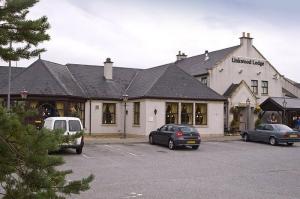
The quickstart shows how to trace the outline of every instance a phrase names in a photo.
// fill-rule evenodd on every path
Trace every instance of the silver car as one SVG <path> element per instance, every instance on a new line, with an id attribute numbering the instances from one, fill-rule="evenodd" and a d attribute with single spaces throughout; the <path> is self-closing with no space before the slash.
<path id="1" fill-rule="evenodd" d="M 281 124 L 261 124 L 254 130 L 250 130 L 241 132 L 242 139 L 245 141 L 258 141 L 270 143 L 271 145 L 275 145 L 283 143 L 285 143 L 288 145 L 293 145 L 295 141 L 296 142 L 300 142 L 300 132 L 296 131 L 285 125 Z"/>

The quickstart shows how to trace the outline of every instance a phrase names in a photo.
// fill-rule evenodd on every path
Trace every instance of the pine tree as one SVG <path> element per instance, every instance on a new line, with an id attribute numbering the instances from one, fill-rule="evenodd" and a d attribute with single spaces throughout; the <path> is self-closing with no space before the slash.
<path id="1" fill-rule="evenodd" d="M 66 181 L 65 179 L 67 175 L 73 172 L 70 170 L 60 170 L 56 168 L 64 163 L 62 157 L 57 155 L 49 155 L 48 152 L 57 150 L 64 139 L 63 132 L 59 131 L 50 131 L 45 129 L 37 130 L 34 126 L 26 125 L 23 121 L 26 114 L 18 108 L 18 112 L 14 112 L 9 113 L 4 109 L 0 107 L 0 191 L 0 195 L 3 195 L 3 199 L 63 199 L 65 196 L 73 194 L 78 194 L 82 191 L 88 190 L 90 182 L 93 180 L 93 174 L 87 177 L 76 181 Z"/>
<path id="2" fill-rule="evenodd" d="M 34 20 L 30 19 L 26 19 L 27 14 L 30 13 L 28 9 L 35 5 L 39 0 L 0 0 L 0 58 L 4 61 L 17 61 L 23 58 L 28 59 L 37 56 L 46 49 L 42 48 L 37 48 L 38 44 L 46 40 L 49 40 L 50 38 L 46 31 L 50 26 L 47 21 L 47 17 L 43 16 L 38 19 Z"/>

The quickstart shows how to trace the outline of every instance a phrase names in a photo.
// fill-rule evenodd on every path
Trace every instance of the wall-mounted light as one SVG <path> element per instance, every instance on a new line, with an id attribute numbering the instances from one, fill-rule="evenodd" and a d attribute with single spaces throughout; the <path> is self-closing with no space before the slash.
<path id="1" fill-rule="evenodd" d="M 154 109 L 154 113 L 156 116 L 157 113 L 157 109 Z"/>
<path id="2" fill-rule="evenodd" d="M 20 94 L 22 99 L 26 99 L 28 95 L 28 91 L 24 89 L 20 92 Z"/>
<path id="3" fill-rule="evenodd" d="M 243 71 L 243 69 L 242 69 L 237 73 L 241 74 Z"/>
<path id="4" fill-rule="evenodd" d="M 261 73 L 262 72 L 258 72 L 257 75 L 260 75 Z"/>
<path id="5" fill-rule="evenodd" d="M 218 70 L 220 71 L 218 72 L 222 72 L 224 69 L 224 68 L 222 68 Z"/>

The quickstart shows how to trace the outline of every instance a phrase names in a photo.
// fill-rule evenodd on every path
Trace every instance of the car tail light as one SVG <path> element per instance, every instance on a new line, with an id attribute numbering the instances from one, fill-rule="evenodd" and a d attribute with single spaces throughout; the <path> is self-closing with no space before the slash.
<path id="1" fill-rule="evenodd" d="M 176 133 L 176 137 L 182 137 L 183 135 L 184 134 L 180 131 L 179 131 L 177 132 Z"/>
<path id="2" fill-rule="evenodd" d="M 285 138 L 289 138 L 289 134 L 287 133 L 286 133 L 282 136 Z"/>

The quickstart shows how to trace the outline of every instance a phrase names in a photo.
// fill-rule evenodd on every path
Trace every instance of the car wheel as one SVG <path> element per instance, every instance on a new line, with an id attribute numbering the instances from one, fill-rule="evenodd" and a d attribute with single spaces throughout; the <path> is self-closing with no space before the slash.
<path id="1" fill-rule="evenodd" d="M 276 138 L 272 137 L 270 137 L 269 142 L 270 144 L 274 146 L 275 145 L 277 145 L 277 141 Z"/>
<path id="2" fill-rule="evenodd" d="M 171 139 L 170 139 L 168 144 L 168 148 L 171 150 L 174 150 L 175 148 L 174 141 Z"/>
<path id="3" fill-rule="evenodd" d="M 246 132 L 245 135 L 244 133 L 242 137 L 244 142 L 248 142 L 249 140 L 249 136 Z"/>
<path id="4" fill-rule="evenodd" d="M 288 142 L 287 145 L 289 146 L 293 146 L 294 143 L 292 143 Z"/>
<path id="5" fill-rule="evenodd" d="M 151 145 L 155 144 L 153 140 L 153 136 L 151 134 L 149 137 L 149 142 Z"/>
<path id="6" fill-rule="evenodd" d="M 199 147 L 199 145 L 195 145 L 197 146 L 192 146 L 192 149 L 197 150 Z"/>
<path id="7" fill-rule="evenodd" d="M 77 148 L 76 147 L 76 152 L 77 154 L 81 154 L 83 149 L 83 147 L 81 146 Z"/>

